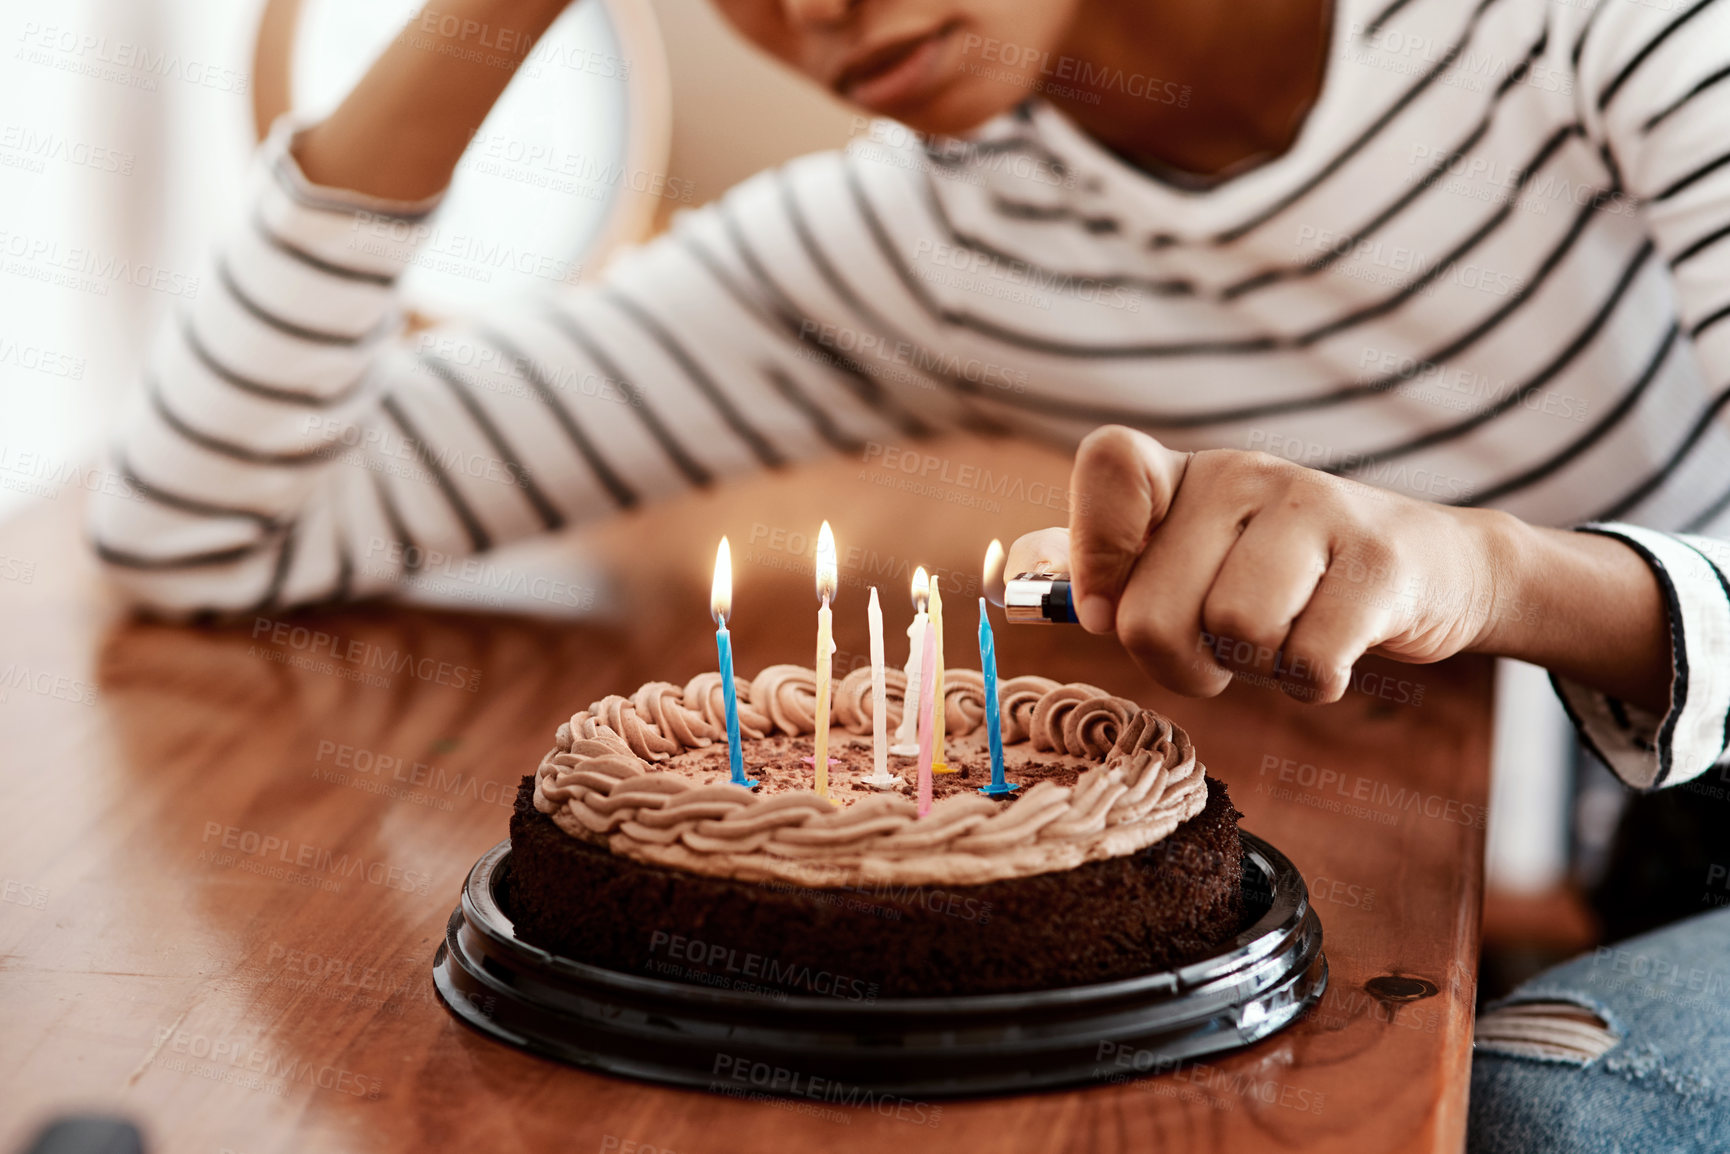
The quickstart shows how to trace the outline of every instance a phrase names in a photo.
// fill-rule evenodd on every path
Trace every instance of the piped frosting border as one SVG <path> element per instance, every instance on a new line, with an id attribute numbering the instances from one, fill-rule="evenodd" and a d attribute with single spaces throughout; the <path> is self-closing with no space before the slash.
<path id="1" fill-rule="evenodd" d="M 711 876 L 817 887 L 872 885 L 969 885 L 1071 869 L 1087 862 L 1126 855 L 1157 843 L 1206 805 L 1205 772 L 1186 733 L 1160 714 L 1092 686 L 1034 677 L 1009 678 L 999 686 L 1006 744 L 1030 740 L 1034 748 L 1101 760 L 1069 786 L 1043 781 L 1009 802 L 969 791 L 938 800 L 924 819 L 908 797 L 882 793 L 851 800 L 839 810 L 810 790 L 762 796 L 722 781 L 708 785 L 656 767 L 679 753 L 726 740 L 720 675 L 706 672 L 681 688 L 665 681 L 646 684 L 631 697 L 609 696 L 563 723 L 536 773 L 534 805 L 573 837 L 604 844 L 616 855 Z M 808 668 L 785 665 L 768 667 L 751 683 L 736 679 L 742 733 L 755 738 L 776 730 L 795 736 L 815 730 L 815 674 Z M 977 670 L 954 669 L 944 673 L 946 725 L 957 736 L 977 728 L 983 717 L 982 680 Z M 869 669 L 857 669 L 836 685 L 835 723 L 857 734 L 871 732 Z M 897 724 L 904 677 L 892 670 L 888 726 Z"/>

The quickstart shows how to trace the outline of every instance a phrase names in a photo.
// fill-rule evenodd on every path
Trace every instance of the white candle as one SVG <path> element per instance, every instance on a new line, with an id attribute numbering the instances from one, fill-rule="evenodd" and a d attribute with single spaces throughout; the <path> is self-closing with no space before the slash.
<path id="1" fill-rule="evenodd" d="M 932 773 L 953 773 L 958 771 L 945 762 L 945 723 L 946 719 L 944 677 L 945 666 L 942 604 L 939 582 L 931 582 L 928 629 L 934 635 L 933 662 L 927 675 L 931 698 L 934 703 Z"/>
<path id="2" fill-rule="evenodd" d="M 820 601 L 815 675 L 817 700 L 816 707 L 814 752 L 815 790 L 818 796 L 839 805 L 839 800 L 830 796 L 828 785 L 828 743 L 831 720 L 831 686 L 833 653 L 831 600 L 835 593 L 838 582 L 835 546 L 829 524 L 825 519 L 819 533 L 816 562 L 816 589 Z"/>
<path id="3" fill-rule="evenodd" d="M 877 589 L 874 585 L 869 591 L 868 616 L 872 678 L 873 724 L 873 775 L 867 779 L 867 783 L 878 789 L 892 788 L 898 784 L 898 779 L 887 772 L 886 705 L 886 682 L 884 658 L 883 623 Z"/>
<path id="4" fill-rule="evenodd" d="M 904 695 L 903 716 L 890 752 L 901 757 L 915 757 L 919 755 L 917 728 L 918 704 L 921 692 L 922 656 L 928 619 L 926 608 L 928 596 L 929 578 L 923 567 L 918 567 L 912 580 L 912 598 L 916 613 L 907 631 L 910 643 L 909 655 L 905 668 L 907 681 Z"/>

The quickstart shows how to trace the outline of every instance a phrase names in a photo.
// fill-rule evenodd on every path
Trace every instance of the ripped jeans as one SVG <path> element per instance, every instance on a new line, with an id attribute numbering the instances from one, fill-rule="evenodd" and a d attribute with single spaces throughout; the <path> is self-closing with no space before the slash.
<path id="1" fill-rule="evenodd" d="M 1636 1152 L 1730 1151 L 1730 909 L 1701 915 L 1612 946 L 1602 947 L 1536 977 L 1482 1014 L 1472 1067 L 1468 1149 L 1474 1154 L 1546 1154 L 1551 1151 Z"/>

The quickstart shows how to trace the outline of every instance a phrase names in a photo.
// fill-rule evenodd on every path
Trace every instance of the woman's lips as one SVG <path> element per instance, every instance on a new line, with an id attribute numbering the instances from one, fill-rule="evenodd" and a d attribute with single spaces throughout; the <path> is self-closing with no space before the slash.
<path id="1" fill-rule="evenodd" d="M 951 23 L 921 37 L 907 39 L 873 51 L 843 69 L 835 88 L 844 98 L 874 111 L 887 112 L 907 106 L 929 92 L 940 81 L 944 50 L 954 29 Z"/>

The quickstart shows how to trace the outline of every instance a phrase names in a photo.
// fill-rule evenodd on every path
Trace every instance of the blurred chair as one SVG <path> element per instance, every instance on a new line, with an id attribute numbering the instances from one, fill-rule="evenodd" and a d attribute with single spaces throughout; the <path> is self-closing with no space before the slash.
<path id="1" fill-rule="evenodd" d="M 666 178 L 671 136 L 671 100 L 665 53 L 650 0 L 591 0 L 567 8 L 529 55 L 483 126 L 456 174 L 436 221 L 449 243 L 441 248 L 436 233 L 430 247 L 439 253 L 438 268 L 418 264 L 405 274 L 402 291 L 419 308 L 434 313 L 465 305 L 487 305 L 547 290 L 548 282 L 590 280 L 615 251 L 648 238 L 663 207 L 683 186 Z M 264 0 L 254 44 L 252 103 L 253 131 L 261 140 L 277 116 L 291 109 L 314 118 L 335 106 L 390 40 L 415 28 L 400 4 L 336 0 Z"/>
<path id="2" fill-rule="evenodd" d="M 408 268 L 400 284 L 414 326 L 425 326 L 443 315 L 500 308 L 594 277 L 612 254 L 651 236 L 669 199 L 690 186 L 666 177 L 671 135 L 671 100 L 665 54 L 650 0 L 587 0 L 566 9 L 526 58 L 461 161 L 422 250 L 436 259 Z M 285 110 L 314 119 L 335 107 L 394 36 L 414 33 L 401 4 L 335 0 L 265 0 L 254 41 L 252 123 L 259 140 Z M 592 603 L 562 609 L 452 574 L 409 586 L 404 598 L 425 604 L 537 614 L 606 611 L 610 597 L 606 575 L 559 537 L 537 537 L 493 551 L 487 569 L 547 576 L 596 593 Z"/>

